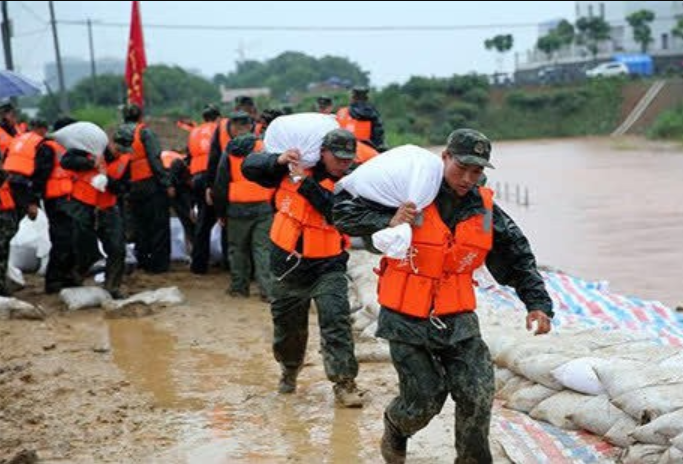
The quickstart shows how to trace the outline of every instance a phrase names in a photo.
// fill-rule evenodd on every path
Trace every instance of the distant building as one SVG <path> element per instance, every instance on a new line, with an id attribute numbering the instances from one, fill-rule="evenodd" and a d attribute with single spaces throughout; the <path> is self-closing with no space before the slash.
<path id="1" fill-rule="evenodd" d="M 62 59 L 62 64 L 64 72 L 65 87 L 70 90 L 83 79 L 91 76 L 91 65 L 90 61 L 72 57 L 66 57 Z M 96 72 L 98 75 L 107 74 L 112 74 L 123 75 L 125 70 L 125 63 L 122 59 L 108 58 L 103 58 L 95 61 Z M 55 62 L 50 62 L 45 65 L 44 70 L 45 79 L 52 88 L 57 88 L 58 82 L 57 66 Z"/>
<path id="2" fill-rule="evenodd" d="M 227 88 L 220 84 L 221 102 L 223 103 L 231 105 L 234 101 L 236 97 L 241 96 L 248 96 L 254 98 L 261 97 L 259 96 L 269 97 L 271 96 L 271 92 L 270 88 L 265 87 L 259 88 Z"/>

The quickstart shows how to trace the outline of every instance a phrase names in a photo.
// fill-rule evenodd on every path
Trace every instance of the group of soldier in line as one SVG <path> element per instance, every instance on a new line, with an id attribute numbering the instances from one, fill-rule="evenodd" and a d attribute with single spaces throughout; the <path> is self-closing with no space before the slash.
<path id="1" fill-rule="evenodd" d="M 316 304 L 324 369 L 340 407 L 362 407 L 366 398 L 354 381 L 359 373 L 352 335 L 346 275 L 349 236 L 367 237 L 384 228 L 408 222 L 413 228 L 412 262 L 383 258 L 378 271 L 380 312 L 377 335 L 387 340 L 400 385 L 399 394 L 385 410 L 381 453 L 386 463 L 405 463 L 408 439 L 439 413 L 449 393 L 457 401 L 456 432 L 457 463 L 492 462 L 488 441 L 494 385 L 491 360 L 477 326 L 473 271 L 485 262 L 498 282 L 514 287 L 528 309 L 527 325 L 540 334 L 549 332 L 553 309 L 527 240 L 512 220 L 493 201 L 493 193 L 481 185 L 484 168 L 490 168 L 491 143 L 481 132 L 458 128 L 450 134 L 443 152 L 444 175 L 437 199 L 419 215 L 412 202 L 393 209 L 340 192 L 334 193 L 334 184 L 355 167 L 386 150 L 379 112 L 369 103 L 367 88 L 353 88 L 349 105 L 335 112 L 340 128 L 329 131 L 323 138 L 318 164 L 304 169 L 297 149 L 267 154 L 262 141 L 269 124 L 283 113 L 272 109 L 259 113 L 251 97 L 237 97 L 234 110 L 224 117 L 216 106 L 207 104 L 202 114 L 203 122 L 190 128 L 186 150 L 162 150 L 154 132 L 144 123 L 141 109 L 134 104 L 123 107 L 123 124 L 117 127 L 103 156 L 62 147 L 49 137 L 47 124 L 35 119 L 25 134 L 17 128 L 14 106 L 1 106 L 0 147 L 3 163 L 0 173 L 0 276 L 6 275 L 10 241 L 22 216 L 36 218 L 41 202 L 49 222 L 51 248 L 45 282 L 46 293 L 81 285 L 100 253 L 96 244 L 99 238 L 106 258 L 104 287 L 115 298 L 126 297 L 120 286 L 124 275 L 127 236 L 134 242 L 138 269 L 151 273 L 167 272 L 170 264 L 170 208 L 174 209 L 191 243 L 191 273 L 202 275 L 209 271 L 211 231 L 217 222 L 223 226 L 230 277 L 229 295 L 248 298 L 253 277 L 262 299 L 270 303 L 273 326 L 273 354 L 281 369 L 278 387 L 280 394 L 294 394 L 306 354 L 310 301 Z M 333 114 L 333 101 L 328 97 L 318 98 L 318 112 Z M 93 178 L 106 175 L 106 189 L 95 188 Z M 54 123 L 53 131 L 74 122 L 64 117 Z M 0 278 L 0 294 L 9 294 L 5 280 Z"/>

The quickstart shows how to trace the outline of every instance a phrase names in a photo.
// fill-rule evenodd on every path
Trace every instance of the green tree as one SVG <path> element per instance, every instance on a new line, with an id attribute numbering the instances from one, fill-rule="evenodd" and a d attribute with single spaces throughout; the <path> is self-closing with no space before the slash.
<path id="1" fill-rule="evenodd" d="M 276 98 L 281 98 L 292 92 L 307 90 L 309 84 L 321 82 L 333 77 L 355 85 L 369 85 L 369 74 L 356 64 L 343 57 L 327 56 L 318 59 L 299 52 L 285 52 L 274 58 L 264 62 L 250 61 L 239 62 L 235 71 L 228 74 L 219 74 L 214 77 L 213 82 L 233 88 L 250 87 L 269 87 Z"/>
<path id="2" fill-rule="evenodd" d="M 484 41 L 484 45 L 487 50 L 494 50 L 498 53 L 496 59 L 498 72 L 503 72 L 503 65 L 505 54 L 511 50 L 514 44 L 514 37 L 510 34 L 499 34 Z"/>
<path id="3" fill-rule="evenodd" d="M 611 27 L 602 17 L 595 16 L 591 17 L 582 17 L 577 20 L 576 25 L 577 32 L 578 30 L 577 41 L 580 45 L 586 46 L 595 61 L 599 50 L 599 44 L 604 41 L 610 38 Z"/>
<path id="4" fill-rule="evenodd" d="M 671 31 L 673 36 L 676 37 L 683 39 L 683 16 L 682 18 L 678 18 L 677 22 L 675 26 Z"/>
<path id="5" fill-rule="evenodd" d="M 543 36 L 538 39 L 536 44 L 537 48 L 546 54 L 548 60 L 551 61 L 554 55 L 562 46 L 562 41 L 559 35 L 553 31 L 550 31 L 547 35 Z"/>
<path id="6" fill-rule="evenodd" d="M 633 31 L 633 37 L 636 42 L 640 44 L 642 53 L 646 53 L 648 49 L 649 44 L 653 42 L 652 33 L 650 23 L 654 20 L 655 15 L 652 11 L 643 9 L 634 12 L 627 16 L 626 19 Z"/>
<path id="7" fill-rule="evenodd" d="M 568 21 L 563 18 L 553 30 L 558 37 L 561 42 L 562 46 L 570 46 L 574 42 L 575 36 L 575 29 L 573 25 Z"/>

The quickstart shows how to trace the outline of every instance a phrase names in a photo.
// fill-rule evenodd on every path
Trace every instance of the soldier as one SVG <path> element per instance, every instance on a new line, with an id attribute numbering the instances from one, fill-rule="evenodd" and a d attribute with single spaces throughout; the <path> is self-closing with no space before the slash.
<path id="1" fill-rule="evenodd" d="M 396 210 L 355 198 L 343 191 L 337 194 L 333 211 L 335 225 L 343 232 L 355 236 L 367 236 L 381 229 L 407 223 L 412 225 L 412 253 L 409 261 L 383 258 L 379 270 L 378 297 L 381 307 L 376 336 L 389 340 L 391 357 L 399 379 L 399 394 L 385 409 L 381 453 L 387 463 L 405 463 L 408 438 L 423 428 L 440 412 L 449 393 L 456 403 L 456 463 L 490 463 L 489 430 L 494 391 L 493 365 L 487 346 L 480 336 L 472 273 L 484 262 L 499 283 L 513 287 L 528 309 L 527 329 L 537 324 L 535 334 L 547 333 L 551 329 L 552 303 L 546 290 L 527 239 L 509 216 L 493 202 L 492 190 L 476 185 L 485 167 L 490 167 L 491 142 L 481 133 L 470 129 L 458 129 L 450 134 L 442 157 L 445 169 L 441 188 L 434 202 L 422 212 L 420 225 L 416 224 L 417 212 L 413 203 L 406 203 Z"/>
<path id="2" fill-rule="evenodd" d="M 271 306 L 274 328 L 273 348 L 276 361 L 280 363 L 282 374 L 279 385 L 279 393 L 294 393 L 298 374 L 303 366 L 308 336 L 308 317 L 311 299 L 315 299 L 322 340 L 322 352 L 326 375 L 334 384 L 334 392 L 338 404 L 344 407 L 362 407 L 363 398 L 355 383 L 358 369 L 351 329 L 350 314 L 345 273 L 348 255 L 345 249 L 347 240 L 331 224 L 332 191 L 335 183 L 346 173 L 355 157 L 356 139 L 349 131 L 337 129 L 328 133 L 323 139 L 320 162 L 312 168 L 304 170 L 299 164 L 300 153 L 293 149 L 280 154 L 251 154 L 244 162 L 242 170 L 246 178 L 268 188 L 275 188 L 275 206 L 277 211 L 270 232 L 270 238 L 274 245 L 271 252 L 271 269 L 277 279 L 273 286 L 273 301 Z"/>
<path id="3" fill-rule="evenodd" d="M 123 112 L 124 124 L 134 131 L 134 137 L 130 162 L 130 178 L 131 184 L 129 198 L 131 219 L 135 245 L 135 252 L 139 267 L 150 273 L 163 273 L 168 271 L 170 266 L 170 232 L 169 199 L 175 196 L 175 189 L 171 184 L 170 176 L 164 168 L 160 158 L 161 150 L 156 134 L 142 122 L 143 112 L 137 105 L 129 104 L 124 107 Z"/>
<path id="4" fill-rule="evenodd" d="M 69 204 L 73 227 L 73 242 L 76 249 L 83 243 L 89 243 L 97 239 L 101 240 L 106 257 L 105 280 L 104 287 L 114 299 L 126 298 L 125 294 L 120 288 L 125 269 L 125 238 L 122 218 L 118 204 L 117 196 L 122 194 L 128 189 L 131 172 L 131 162 L 136 129 L 129 125 L 120 125 L 113 137 L 113 150 L 107 149 L 104 154 L 99 156 L 76 149 L 67 150 L 61 158 L 62 167 L 74 172 L 72 200 Z M 79 252 L 76 256 L 76 272 L 82 281 L 98 257 L 93 253 Z M 107 180 L 98 186 L 97 180 L 102 175 Z"/>
<path id="5" fill-rule="evenodd" d="M 316 99 L 317 107 L 317 112 L 324 114 L 332 114 L 333 110 L 333 102 L 332 98 L 326 95 L 321 95 Z"/>
<path id="6" fill-rule="evenodd" d="M 7 102 L 0 105 L 0 157 L 3 157 L 6 153 L 13 138 L 20 134 L 18 127 L 16 109 L 14 105 L 10 102 Z"/>
<path id="7" fill-rule="evenodd" d="M 366 87 L 353 87 L 350 94 L 350 101 L 349 106 L 341 108 L 337 111 L 337 119 L 341 127 L 355 134 L 356 138 L 360 141 L 371 144 L 374 148 L 380 151 L 386 151 L 384 139 L 384 130 L 379 112 L 376 109 L 369 101 L 368 95 L 370 90 Z"/>
<path id="8" fill-rule="evenodd" d="M 270 243 L 268 236 L 272 222 L 273 215 L 272 200 L 274 189 L 263 187 L 246 179 L 242 173 L 241 168 L 245 158 L 253 152 L 263 152 L 263 142 L 250 133 L 232 139 L 221 159 L 214 187 L 214 199 L 217 217 L 227 230 L 229 249 L 231 284 L 228 293 L 234 297 L 248 297 L 253 265 L 255 277 L 259 287 L 260 296 L 263 301 L 270 301 L 272 281 L 269 263 Z M 232 115 L 231 121 L 236 122 L 236 116 Z"/>
<path id="9" fill-rule="evenodd" d="M 18 227 L 18 222 L 14 202 L 8 181 L 7 182 L 8 175 L 1 167 L 0 162 L 0 296 L 5 297 L 10 297 L 10 292 L 7 283 L 7 275 L 10 247 L 10 241 L 17 231 Z M 2 160 L 2 155 L 0 155 L 0 160 Z"/>

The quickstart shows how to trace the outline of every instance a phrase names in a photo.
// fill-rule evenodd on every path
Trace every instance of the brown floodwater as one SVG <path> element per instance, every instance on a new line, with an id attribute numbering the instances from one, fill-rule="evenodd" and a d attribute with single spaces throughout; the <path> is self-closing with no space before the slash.
<path id="1" fill-rule="evenodd" d="M 530 240 L 539 262 L 587 279 L 609 281 L 612 290 L 623 294 L 658 300 L 670 306 L 683 305 L 683 265 L 683 148 L 675 144 L 650 143 L 637 139 L 586 138 L 582 139 L 549 140 L 495 143 L 492 159 L 496 169 L 488 171 L 491 186 L 498 189 L 497 198 L 500 204 L 520 225 Z M 525 188 L 528 192 L 529 205 L 525 207 Z"/>

